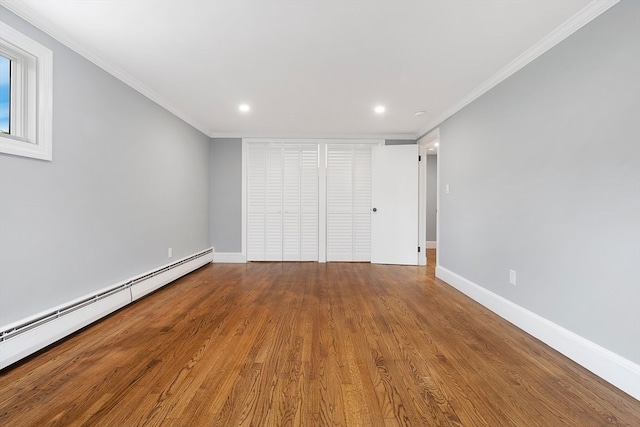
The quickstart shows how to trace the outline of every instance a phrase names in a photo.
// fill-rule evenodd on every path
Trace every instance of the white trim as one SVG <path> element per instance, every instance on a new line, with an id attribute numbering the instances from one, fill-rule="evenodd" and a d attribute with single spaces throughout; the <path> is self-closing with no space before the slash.
<path id="1" fill-rule="evenodd" d="M 462 292 L 479 303 L 529 334 L 545 343 L 587 369 L 633 397 L 640 400 L 640 365 L 633 362 L 554 323 L 480 286 L 438 264 L 436 268 L 436 277 Z"/>
<path id="2" fill-rule="evenodd" d="M 329 138 L 325 139 L 319 138 L 243 138 L 243 142 L 252 143 L 263 143 L 286 144 L 363 144 L 384 145 L 385 141 L 383 138 L 370 138 L 366 139 L 352 138 L 334 138 L 336 139 Z"/>
<path id="3" fill-rule="evenodd" d="M 621 0 L 594 0 L 537 43 L 528 49 L 483 83 L 472 91 L 464 98 L 444 113 L 421 128 L 416 137 L 421 137 L 432 129 L 437 126 L 475 100 L 530 63 L 594 19 L 619 2 Z"/>
<path id="4" fill-rule="evenodd" d="M 53 75 L 53 55 L 52 51 L 4 23 L 0 21 L 0 34 L 1 50 L 3 54 L 11 59 L 13 72 L 11 95 L 11 134 L 0 134 L 0 153 L 8 154 L 51 161 L 52 157 Z"/>
<path id="5" fill-rule="evenodd" d="M 246 255 L 242 253 L 232 253 L 214 252 L 213 263 L 247 263 Z"/>
<path id="6" fill-rule="evenodd" d="M 439 251 L 438 242 L 439 242 L 440 226 L 440 163 L 439 146 L 438 149 L 436 170 L 436 241 L 426 241 L 426 249 L 436 249 L 436 266 L 437 264 L 437 259 Z M 428 133 L 420 137 L 417 141 L 421 146 L 428 146 L 429 144 L 436 143 L 441 144 L 439 128 L 435 128 Z M 426 187 L 425 189 L 425 207 L 426 205 Z M 426 222 L 426 208 L 424 221 Z M 425 163 L 425 172 L 426 170 L 426 161 Z M 425 240 L 426 238 L 426 231 L 425 233 Z"/>
<path id="7" fill-rule="evenodd" d="M 7 331 L 45 317 L 51 317 L 50 321 L 45 322 L 14 336 L 5 335 L 9 337 L 0 342 L 0 370 L 94 322 L 145 295 L 212 261 L 213 254 L 209 253 L 188 261 L 188 259 L 203 252 L 194 254 L 118 283 L 112 286 L 52 308 L 45 311 L 13 323 L 0 327 L 0 331 Z M 83 301 L 94 300 L 89 303 L 69 310 L 62 310 Z M 111 290 L 114 292 L 98 299 L 98 296 Z M 158 272 L 173 265 L 176 266 L 165 271 Z M 56 312 L 66 313 L 56 317 Z M 127 287 L 126 284 L 133 281 L 134 283 Z"/>
<path id="8" fill-rule="evenodd" d="M 440 251 L 440 229 L 441 219 L 440 213 L 442 204 L 441 203 L 441 194 L 440 190 L 441 182 L 441 168 L 440 164 L 442 156 L 440 154 L 441 150 L 442 142 L 440 138 L 439 128 L 435 129 L 438 133 L 438 142 L 439 144 L 438 155 L 436 159 L 436 179 L 437 183 L 436 190 L 436 260 L 435 264 L 437 267 L 438 263 L 437 261 Z"/>
<path id="9" fill-rule="evenodd" d="M 418 257 L 418 265 L 422 266 L 427 265 L 427 257 L 423 250 L 428 249 L 426 238 L 426 220 L 427 180 L 427 148 L 426 143 L 418 142 L 418 149 L 421 159 L 419 163 L 418 204 L 418 244 L 422 251 Z"/>
<path id="10" fill-rule="evenodd" d="M 304 140 L 310 141 L 343 140 L 384 140 L 388 139 L 399 140 L 415 140 L 415 133 L 390 134 L 314 134 L 306 133 L 288 134 L 284 135 L 281 133 L 276 134 L 264 133 L 254 133 L 250 132 L 246 133 L 229 132 L 229 133 L 212 132 L 208 136 L 212 138 L 246 138 L 258 141 L 288 141 L 295 140 L 299 141 Z"/>
<path id="11" fill-rule="evenodd" d="M 427 197 L 427 188 L 428 184 L 427 179 L 428 172 L 427 159 L 429 153 L 427 149 L 429 145 L 435 142 L 439 142 L 440 135 L 438 127 L 427 134 L 420 137 L 417 142 L 420 148 L 420 154 L 424 163 L 420 165 L 420 171 L 421 175 L 420 180 L 421 189 L 419 191 L 419 225 L 420 229 L 419 234 L 419 241 L 421 246 L 425 249 L 435 249 L 435 242 L 426 241 L 427 205 L 426 207 Z M 419 265 L 427 265 L 427 258 L 425 253 L 425 256 L 419 257 Z"/>
<path id="12" fill-rule="evenodd" d="M 435 128 L 437 129 L 434 129 L 430 132 L 426 134 L 421 136 L 417 141 L 418 144 L 423 145 L 427 145 L 433 142 L 434 142 L 438 141 L 440 136 L 439 129 L 440 128 Z"/>
<path id="13" fill-rule="evenodd" d="M 0 5 L 4 7 L 52 37 L 94 64 L 151 100 L 155 102 L 174 115 L 178 117 L 208 136 L 210 133 L 209 129 L 202 123 L 194 119 L 180 110 L 164 97 L 110 62 L 98 56 L 80 44 L 73 41 L 62 32 L 59 28 L 31 10 L 25 3 L 13 1 L 0 0 Z"/>

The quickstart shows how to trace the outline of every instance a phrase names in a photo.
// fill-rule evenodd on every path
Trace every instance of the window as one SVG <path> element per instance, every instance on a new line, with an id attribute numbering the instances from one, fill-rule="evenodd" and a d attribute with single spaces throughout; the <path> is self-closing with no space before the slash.
<path id="1" fill-rule="evenodd" d="M 4 153 L 52 161 L 52 52 L 4 23 L 0 23 L 0 153 Z"/>
<path id="2" fill-rule="evenodd" d="M 10 59 L 0 55 L 0 133 L 6 134 L 10 134 L 9 118 L 10 116 L 10 69 L 11 63 Z"/>

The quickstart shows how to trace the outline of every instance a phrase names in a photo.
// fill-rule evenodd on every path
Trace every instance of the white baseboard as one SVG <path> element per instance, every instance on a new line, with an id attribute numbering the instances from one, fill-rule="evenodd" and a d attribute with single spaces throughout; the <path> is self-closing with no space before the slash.
<path id="1" fill-rule="evenodd" d="M 436 266 L 436 277 L 457 289 L 503 318 L 566 356 L 636 399 L 640 400 L 640 365 L 633 362 L 558 325 L 498 295 L 443 267 Z"/>
<path id="2" fill-rule="evenodd" d="M 245 254 L 240 253 L 230 253 L 214 252 L 213 263 L 245 263 L 247 262 Z"/>
<path id="3" fill-rule="evenodd" d="M 437 245 L 437 242 L 435 241 L 426 241 L 426 249 L 436 249 Z"/>
<path id="4" fill-rule="evenodd" d="M 22 320 L 0 328 L 0 370 L 67 336 L 178 278 L 212 261 L 213 253 L 208 250 L 182 259 L 137 276 L 92 294 L 74 300 Z"/>

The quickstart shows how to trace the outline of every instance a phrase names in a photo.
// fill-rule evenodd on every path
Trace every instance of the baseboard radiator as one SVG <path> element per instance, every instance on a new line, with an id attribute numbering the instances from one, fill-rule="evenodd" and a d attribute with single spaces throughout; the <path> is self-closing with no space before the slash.
<path id="1" fill-rule="evenodd" d="M 213 249 L 208 249 L 193 255 L 130 279 L 126 281 L 81 298 L 19 322 L 0 328 L 0 370 L 86 326 L 204 265 L 213 261 Z"/>

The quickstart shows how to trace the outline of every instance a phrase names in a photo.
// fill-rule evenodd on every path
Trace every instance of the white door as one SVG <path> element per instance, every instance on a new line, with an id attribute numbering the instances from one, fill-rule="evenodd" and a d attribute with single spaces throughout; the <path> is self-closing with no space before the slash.
<path id="1" fill-rule="evenodd" d="M 372 156 L 372 190 L 371 263 L 414 265 L 418 265 L 418 170 L 418 145 L 399 145 L 397 146 L 379 146 L 373 147 Z"/>

